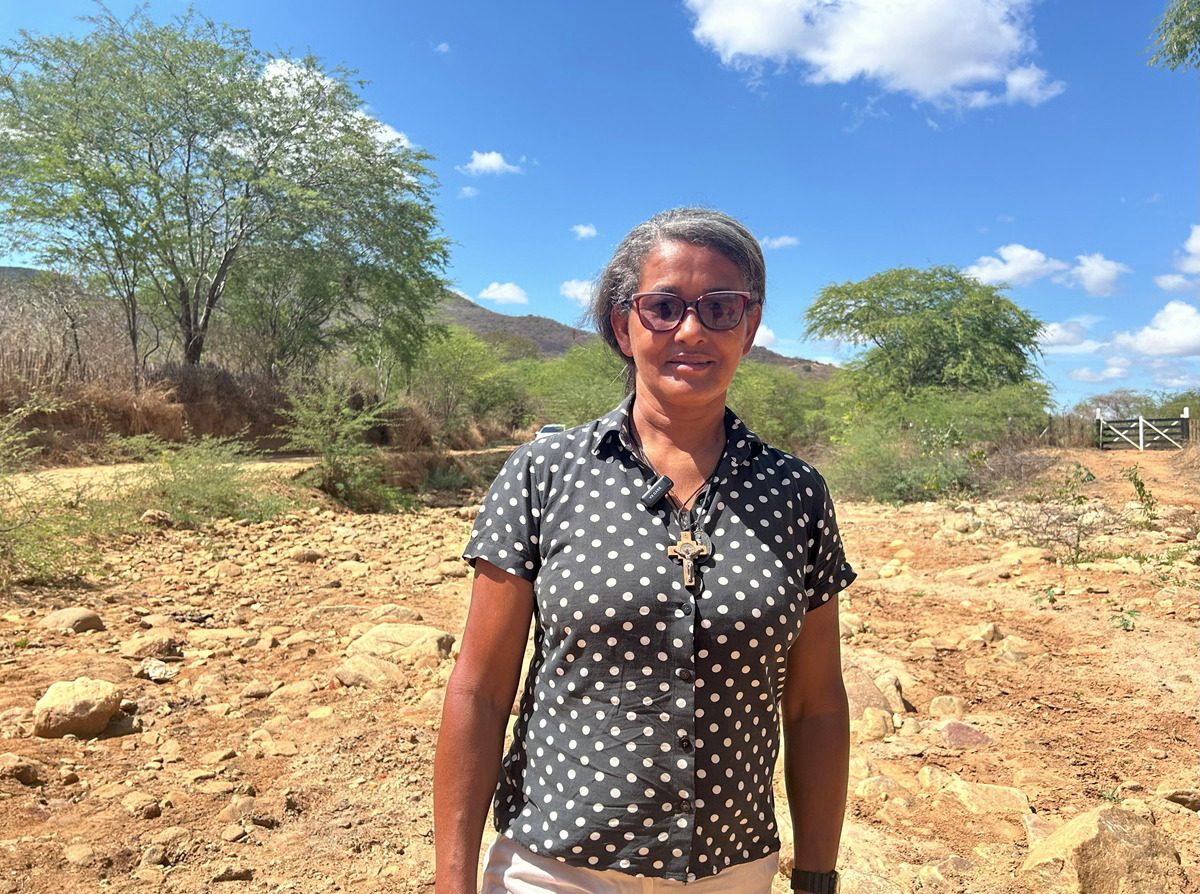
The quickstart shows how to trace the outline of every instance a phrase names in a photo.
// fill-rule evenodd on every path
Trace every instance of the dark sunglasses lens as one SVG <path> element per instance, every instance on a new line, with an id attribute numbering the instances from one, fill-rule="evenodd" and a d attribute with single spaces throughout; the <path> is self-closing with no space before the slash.
<path id="1" fill-rule="evenodd" d="M 676 296 L 667 294 L 643 296 L 639 301 L 638 305 L 641 316 L 650 328 L 660 330 L 673 328 L 681 319 L 685 309 L 685 305 L 682 299 Z"/>
<path id="2" fill-rule="evenodd" d="M 698 302 L 697 311 L 701 321 L 706 327 L 715 330 L 727 330 L 736 327 L 740 321 L 744 308 L 745 302 L 742 296 L 730 293 L 706 295 Z"/>

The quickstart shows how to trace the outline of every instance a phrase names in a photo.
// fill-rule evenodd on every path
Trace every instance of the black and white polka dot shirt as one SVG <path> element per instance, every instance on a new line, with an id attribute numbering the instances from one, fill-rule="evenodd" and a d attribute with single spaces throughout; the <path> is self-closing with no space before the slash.
<path id="1" fill-rule="evenodd" d="M 855 578 L 842 550 L 831 501 L 821 477 L 802 461 L 764 444 L 727 409 L 727 447 L 707 493 L 695 501 L 708 509 L 697 526 L 712 541 L 711 556 L 700 561 L 692 591 L 684 587 L 681 563 L 666 554 L 680 533 L 676 515 L 666 498 L 649 509 L 641 501 L 655 476 L 636 460 L 627 422 L 633 396 L 600 420 L 524 445 L 514 452 L 491 487 L 464 554 L 534 582 L 535 646 L 511 746 L 505 758 L 493 808 L 497 830 L 531 850 L 571 864 L 690 881 L 779 850 L 772 787 L 788 648 L 798 635 L 806 612 L 832 599 Z"/>

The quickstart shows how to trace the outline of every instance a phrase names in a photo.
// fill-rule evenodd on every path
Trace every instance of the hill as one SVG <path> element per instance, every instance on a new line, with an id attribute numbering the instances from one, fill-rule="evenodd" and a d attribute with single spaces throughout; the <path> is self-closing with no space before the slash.
<path id="1" fill-rule="evenodd" d="M 456 293 L 448 292 L 440 310 L 441 322 L 461 326 L 479 337 L 500 331 L 533 339 L 544 358 L 560 357 L 573 345 L 596 337 L 594 333 L 560 323 L 545 317 L 529 314 L 518 316 L 499 313 L 483 307 Z M 756 344 L 748 355 L 749 360 L 785 367 L 802 377 L 827 378 L 833 370 L 832 366 L 804 359 L 787 357 Z"/>

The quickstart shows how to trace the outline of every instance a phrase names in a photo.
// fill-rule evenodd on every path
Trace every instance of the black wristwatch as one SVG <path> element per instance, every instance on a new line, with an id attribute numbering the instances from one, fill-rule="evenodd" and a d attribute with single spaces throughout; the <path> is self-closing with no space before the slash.
<path id="1" fill-rule="evenodd" d="M 790 886 L 793 891 L 806 892 L 813 894 L 838 894 L 839 884 L 839 874 L 835 871 L 822 873 L 793 869 Z"/>

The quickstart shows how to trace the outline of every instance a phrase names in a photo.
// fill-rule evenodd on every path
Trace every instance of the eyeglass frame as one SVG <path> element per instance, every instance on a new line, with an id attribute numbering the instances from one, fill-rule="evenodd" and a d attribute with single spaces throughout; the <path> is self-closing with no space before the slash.
<path id="1" fill-rule="evenodd" d="M 693 301 L 688 301 L 673 293 L 657 291 L 634 293 L 623 303 L 627 310 L 634 310 L 645 328 L 652 332 L 663 333 L 673 332 L 681 326 L 690 309 L 694 312 L 699 323 L 707 330 L 721 332 L 733 330 L 744 320 L 746 311 L 750 304 L 759 302 L 752 293 L 741 290 L 720 289 L 703 293 Z M 700 315 L 699 303 L 711 295 L 738 295 L 744 300 L 737 320 L 725 329 L 710 327 Z M 647 323 L 639 304 L 640 299 L 651 296 L 663 296 L 677 299 L 683 303 L 683 310 L 678 320 L 667 329 L 658 329 Z"/>

